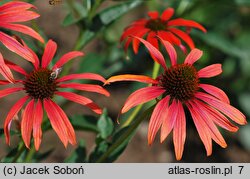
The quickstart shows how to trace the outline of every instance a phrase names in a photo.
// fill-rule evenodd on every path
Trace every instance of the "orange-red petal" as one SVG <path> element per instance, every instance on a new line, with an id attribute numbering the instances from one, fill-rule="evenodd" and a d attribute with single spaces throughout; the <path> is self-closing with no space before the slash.
<path id="1" fill-rule="evenodd" d="M 45 48 L 42 58 L 42 68 L 47 68 L 49 64 L 53 58 L 55 54 L 57 49 L 57 45 L 53 40 L 49 40 L 45 47 Z"/>

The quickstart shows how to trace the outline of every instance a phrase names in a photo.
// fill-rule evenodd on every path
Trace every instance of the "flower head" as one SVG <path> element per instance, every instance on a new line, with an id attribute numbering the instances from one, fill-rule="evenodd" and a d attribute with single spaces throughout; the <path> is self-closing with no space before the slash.
<path id="1" fill-rule="evenodd" d="M 190 28 L 196 28 L 206 32 L 206 29 L 198 23 L 194 21 L 180 18 L 170 20 L 174 13 L 174 9 L 170 8 L 167 8 L 160 17 L 159 13 L 155 11 L 148 12 L 149 19 L 141 19 L 134 22 L 129 26 L 125 30 L 121 37 L 121 41 L 125 41 L 124 47 L 126 51 L 132 42 L 134 52 L 137 54 L 140 43 L 139 39 L 133 38 L 127 38 L 130 36 L 135 36 L 140 38 L 145 37 L 148 42 L 158 49 L 159 49 L 158 44 L 158 40 L 154 36 L 158 36 L 172 44 L 179 46 L 183 51 L 186 51 L 186 47 L 182 44 L 182 40 L 192 49 L 196 48 L 192 39 L 189 35 Z M 176 28 L 178 26 L 186 27 L 187 30 L 184 31 Z"/>
<path id="2" fill-rule="evenodd" d="M 33 55 L 33 63 L 34 69 L 29 73 L 19 66 L 11 62 L 7 61 L 5 62 L 8 67 L 24 76 L 24 79 L 16 80 L 14 85 L 20 85 L 17 87 L 10 87 L 0 91 L 0 98 L 1 98 L 14 93 L 24 91 L 27 95 L 16 102 L 7 115 L 4 125 L 4 129 L 7 143 L 10 144 L 10 128 L 13 118 L 20 110 L 27 103 L 22 115 L 21 126 L 21 133 L 25 144 L 29 149 L 32 130 L 33 132 L 34 142 L 36 150 L 38 150 L 41 142 L 42 134 L 41 126 L 43 117 L 43 109 L 45 110 L 53 128 L 58 135 L 60 139 L 66 147 L 68 143 L 76 144 L 75 132 L 67 116 L 64 112 L 52 99 L 55 96 L 60 96 L 66 99 L 85 106 L 89 108 L 97 114 L 102 114 L 102 109 L 90 99 L 72 92 L 61 91 L 61 89 L 70 88 L 78 90 L 93 92 L 109 96 L 109 94 L 105 89 L 98 85 L 76 83 L 64 83 L 71 80 L 80 79 L 88 79 L 100 81 L 104 83 L 105 79 L 99 75 L 91 73 L 72 74 L 61 77 L 59 77 L 62 66 L 69 61 L 76 57 L 83 56 L 83 53 L 78 51 L 72 51 L 62 56 L 51 69 L 49 65 L 55 55 L 57 48 L 57 44 L 50 39 L 46 45 L 40 64 L 40 62 L 36 54 L 24 44 L 24 45 Z M 2 85 L 8 84 L 10 82 L 1 80 L 0 83 Z"/>
<path id="3" fill-rule="evenodd" d="M 148 142 L 150 146 L 153 142 L 158 130 L 161 130 L 160 141 L 163 142 L 172 130 L 173 132 L 173 139 L 177 161 L 180 160 L 182 157 L 186 135 L 186 119 L 184 111 L 184 105 L 189 110 L 199 135 L 206 149 L 208 157 L 212 152 L 212 139 L 223 148 L 228 146 L 216 126 L 217 125 L 232 132 L 236 132 L 239 128 L 231 123 L 228 118 L 239 124 L 243 125 L 247 123 L 244 115 L 237 109 L 230 105 L 227 95 L 220 89 L 212 85 L 201 83 L 200 79 L 213 77 L 219 75 L 222 71 L 220 64 L 214 64 L 201 69 L 202 70 L 197 70 L 193 65 L 202 55 L 202 51 L 194 48 L 187 56 L 183 64 L 177 64 L 177 55 L 175 49 L 169 42 L 159 38 L 164 45 L 170 57 L 171 62 L 171 66 L 167 67 L 163 56 L 156 48 L 146 41 L 137 37 L 133 37 L 136 38 L 145 45 L 156 62 L 160 63 L 164 70 L 164 72 L 155 79 L 146 76 L 138 75 L 120 75 L 109 78 L 106 83 L 109 83 L 119 81 L 137 81 L 152 84 L 151 86 L 140 89 L 131 94 L 126 101 L 120 113 L 125 113 L 133 107 L 157 98 L 159 99 L 155 107 L 150 119 L 148 131 Z"/>
<path id="4" fill-rule="evenodd" d="M 25 25 L 19 24 L 17 23 L 21 22 L 25 22 L 34 19 L 38 18 L 39 16 L 40 15 L 33 11 L 28 10 L 31 8 L 35 8 L 33 5 L 25 2 L 17 1 L 12 1 L 14 2 L 9 2 L 2 5 L 0 5 L 0 42 L 4 45 L 10 50 L 19 55 L 31 61 L 33 60 L 32 54 L 26 49 L 14 38 L 6 34 L 3 30 L 11 30 L 23 33 L 35 38 L 36 39 L 43 43 L 44 43 L 44 41 L 42 37 L 35 31 L 31 28 Z M 13 77 L 12 74 L 6 65 L 2 65 L 2 61 L 0 56 L 0 65 L 2 69 L 5 68 L 3 69 L 5 70 L 0 70 L 0 72 L 4 77 L 10 81 L 13 81 Z"/>

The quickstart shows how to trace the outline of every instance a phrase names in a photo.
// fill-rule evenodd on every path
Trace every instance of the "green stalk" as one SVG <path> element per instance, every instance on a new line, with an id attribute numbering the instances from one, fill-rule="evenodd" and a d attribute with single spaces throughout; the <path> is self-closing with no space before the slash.
<path id="1" fill-rule="evenodd" d="M 102 155 L 96 162 L 97 163 L 105 162 L 105 161 L 109 156 L 114 151 L 128 138 L 130 137 L 133 132 L 135 132 L 135 131 L 141 122 L 148 117 L 148 116 L 152 111 L 154 107 L 153 105 L 152 107 L 151 107 L 144 112 L 140 117 L 135 120 L 134 119 L 134 123 L 132 123 L 128 130 L 122 135 L 120 137 L 115 143 L 113 143 L 107 151 L 107 152 Z"/>
<path id="2" fill-rule="evenodd" d="M 19 158 L 25 150 L 26 148 L 23 142 L 20 144 L 20 145 L 18 150 L 14 158 L 11 162 L 12 163 L 16 163 Z"/>

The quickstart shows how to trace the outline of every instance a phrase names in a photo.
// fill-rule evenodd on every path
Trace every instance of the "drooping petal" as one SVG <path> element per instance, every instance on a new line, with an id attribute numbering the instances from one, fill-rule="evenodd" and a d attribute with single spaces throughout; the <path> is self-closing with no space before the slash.
<path id="1" fill-rule="evenodd" d="M 25 48 L 15 39 L 5 34 L 0 31 L 0 41 L 11 51 L 19 55 L 25 59 L 33 63 L 34 63 L 33 55 L 31 54 L 29 50 Z"/>
<path id="2" fill-rule="evenodd" d="M 134 36 L 132 37 L 135 38 L 136 38 L 142 42 L 146 47 L 150 53 L 151 57 L 158 63 L 166 70 L 167 68 L 165 60 L 163 56 L 160 51 L 153 46 L 153 45 L 141 38 Z"/>
<path id="3" fill-rule="evenodd" d="M 51 100 L 49 100 L 50 105 L 54 106 L 54 107 L 61 117 L 61 118 L 65 125 L 67 129 L 68 138 L 70 143 L 70 144 L 75 145 L 76 145 L 77 141 L 76 143 L 76 138 L 74 129 L 67 116 L 64 112 L 56 103 Z"/>
<path id="4" fill-rule="evenodd" d="M 124 81 L 136 81 L 144 83 L 153 84 L 158 84 L 158 81 L 151 78 L 147 76 L 141 75 L 134 75 L 127 74 L 123 75 L 119 75 L 110 77 L 105 83 L 105 85 L 113 82 Z"/>
<path id="5" fill-rule="evenodd" d="M 0 54 L 0 72 L 4 77 L 6 79 L 10 82 L 13 83 L 15 81 L 12 73 L 10 69 L 6 64 L 1 53 Z"/>
<path id="6" fill-rule="evenodd" d="M 18 65 L 16 65 L 16 64 L 9 61 L 5 59 L 4 61 L 7 66 L 11 69 L 25 76 L 27 76 L 28 75 L 26 71 L 21 67 Z"/>
<path id="7" fill-rule="evenodd" d="M 0 80 L 0 85 L 4 85 L 9 84 L 12 82 L 5 80 Z"/>
<path id="8" fill-rule="evenodd" d="M 125 113 L 126 112 L 132 108 L 140 104 L 145 103 L 149 101 L 158 97 L 166 91 L 162 88 L 157 86 L 150 86 L 152 87 L 148 87 L 142 88 L 136 91 L 129 96 L 124 105 L 121 111 L 121 113 Z"/>
<path id="9" fill-rule="evenodd" d="M 138 39 L 134 38 L 133 39 L 133 49 L 136 55 L 138 53 L 140 42 Z M 137 32 L 139 33 L 133 34 L 136 36 L 141 38 L 150 30 L 148 29 L 141 29 L 141 30 Z"/>
<path id="10" fill-rule="evenodd" d="M 175 34 L 183 40 L 191 49 L 195 48 L 194 42 L 193 41 L 191 37 L 186 33 L 181 30 L 180 30 L 176 28 L 169 28 L 168 30 Z"/>
<path id="11" fill-rule="evenodd" d="M 24 34 L 26 34 L 38 40 L 43 43 L 44 43 L 44 41 L 42 37 L 35 31 L 31 28 L 27 26 L 19 24 L 2 23 L 1 23 L 0 21 L 0 26 L 3 27 L 8 28 L 6 29 L 12 30 L 23 33 Z"/>
<path id="12" fill-rule="evenodd" d="M 25 22 L 39 17 L 40 15 L 35 12 L 31 11 L 12 11 L 8 12 L 2 13 L 1 12 L 0 17 L 1 22 L 15 23 L 16 22 Z"/>
<path id="13" fill-rule="evenodd" d="M 77 57 L 82 56 L 85 54 L 79 51 L 73 51 L 71 52 L 67 53 L 60 58 L 55 64 L 52 69 L 53 70 L 57 68 L 59 68 L 69 61 Z"/>
<path id="14" fill-rule="evenodd" d="M 121 42 L 124 40 L 129 36 L 133 35 L 137 32 L 143 30 L 144 28 L 140 26 L 138 27 L 131 26 L 131 27 L 126 28 L 123 33 L 120 39 Z M 147 30 L 149 30 L 148 28 Z"/>
<path id="15" fill-rule="evenodd" d="M 159 13 L 156 11 L 150 11 L 149 13 L 148 11 L 148 16 L 152 19 L 157 19 L 159 17 Z"/>
<path id="16" fill-rule="evenodd" d="M 34 111 L 34 99 L 32 99 L 27 105 L 25 109 L 24 110 L 22 117 L 21 126 L 21 134 L 26 147 L 29 148 L 30 148 L 30 143 L 31 135 L 33 127 Z"/>
<path id="17" fill-rule="evenodd" d="M 1 90 L 0 91 L 0 98 L 1 98 L 14 93 L 17 92 L 18 92 L 24 89 L 22 88 L 24 87 L 16 87 L 12 88 L 9 88 Z"/>
<path id="18" fill-rule="evenodd" d="M 0 11 L 1 13 L 13 11 L 22 11 L 26 10 L 30 8 L 35 8 L 35 6 L 29 3 L 18 1 L 12 1 L 14 2 L 9 2 L 4 4 L 0 6 Z"/>
<path id="19" fill-rule="evenodd" d="M 69 83 L 65 84 L 60 84 L 59 87 L 62 88 L 73 88 L 73 89 L 86 91 L 93 92 L 105 95 L 106 96 L 110 96 L 109 92 L 102 87 L 98 85 L 86 84 L 72 83 Z"/>
<path id="20" fill-rule="evenodd" d="M 227 145 L 223 137 L 213 122 L 213 120 L 209 117 L 211 117 L 207 112 L 203 106 L 202 103 L 198 103 L 200 104 L 199 106 L 194 99 L 192 103 L 191 101 L 190 103 L 195 111 L 197 112 L 197 116 L 198 115 L 200 120 L 203 120 L 204 124 L 203 126 L 205 129 L 206 127 L 209 132 L 213 140 L 222 147 L 225 148 Z"/>
<path id="21" fill-rule="evenodd" d="M 210 156 L 212 153 L 212 139 L 210 134 L 208 130 L 204 127 L 204 123 L 202 119 L 200 119 L 200 118 L 196 111 L 189 105 L 187 105 L 188 108 L 190 112 L 192 117 L 197 130 L 200 137 L 205 147 L 207 154 L 207 156 Z"/>
<path id="22" fill-rule="evenodd" d="M 64 76 L 58 79 L 57 78 L 57 82 L 62 82 L 71 80 L 82 79 L 95 80 L 100 81 L 104 83 L 107 81 L 101 76 L 97 74 L 91 73 L 82 73 L 80 74 L 72 74 Z"/>
<path id="23" fill-rule="evenodd" d="M 33 134 L 35 149 L 38 151 L 40 147 L 42 136 L 42 128 L 41 128 L 43 117 L 43 112 L 42 103 L 40 99 L 39 98 L 35 107 L 34 113 L 33 126 Z"/>
<path id="24" fill-rule="evenodd" d="M 57 49 L 57 45 L 53 40 L 49 40 L 45 47 L 45 48 L 42 58 L 42 68 L 46 68 L 49 64 L 53 58 L 55 54 Z"/>
<path id="25" fill-rule="evenodd" d="M 208 93 L 224 102 L 230 104 L 230 101 L 228 97 L 224 91 L 214 86 L 206 84 L 201 84 L 198 86 Z"/>
<path id="26" fill-rule="evenodd" d="M 85 106 L 89 108 L 93 111 L 98 114 L 102 114 L 102 109 L 96 104 L 91 100 L 90 99 L 80 95 L 70 92 L 58 92 L 60 91 L 54 93 L 65 98 L 69 100 L 80 104 Z"/>
<path id="27" fill-rule="evenodd" d="M 198 71 L 198 74 L 199 78 L 208 78 L 216 76 L 222 73 L 222 69 L 221 64 L 213 64 L 201 69 L 202 70 Z"/>
<path id="28" fill-rule="evenodd" d="M 191 27 L 199 29 L 204 32 L 206 32 L 206 30 L 203 26 L 196 22 L 191 20 L 187 20 L 180 18 L 176 19 L 175 19 L 168 21 L 167 25 L 170 26 L 180 26 Z"/>
<path id="29" fill-rule="evenodd" d="M 6 142 L 9 146 L 10 144 L 10 131 L 11 123 L 13 118 L 20 110 L 24 104 L 29 98 L 29 96 L 26 96 L 17 101 L 9 111 L 5 120 L 4 125 L 4 130 Z"/>
<path id="30" fill-rule="evenodd" d="M 146 40 L 157 49 L 159 49 L 158 39 L 156 38 L 157 34 L 155 32 L 151 31 L 152 32 L 149 32 Z M 153 59 L 156 60 L 157 62 L 157 59 Z"/>
<path id="31" fill-rule="evenodd" d="M 162 124 L 161 131 L 160 140 L 161 144 L 167 137 L 172 130 L 176 120 L 178 113 L 178 104 L 177 106 L 178 101 L 174 100 L 173 100 L 172 104 L 169 107 L 167 115 L 164 119 L 163 123 Z"/>
<path id="32" fill-rule="evenodd" d="M 171 61 L 172 66 L 176 65 L 177 63 L 177 54 L 173 46 L 169 42 L 164 40 L 159 36 L 157 37 L 160 39 L 164 46 L 166 50 L 167 51 Z"/>
<path id="33" fill-rule="evenodd" d="M 159 101 L 154 110 L 152 114 L 149 122 L 148 133 L 148 143 L 150 146 L 153 142 L 157 132 L 161 126 L 164 119 L 167 117 L 168 113 L 169 104 L 170 96 L 166 96 L 166 97 Z"/>
<path id="34" fill-rule="evenodd" d="M 167 21 L 168 20 L 172 17 L 174 13 L 174 9 L 172 8 L 167 8 L 162 14 L 161 18 L 163 21 Z"/>
<path id="35" fill-rule="evenodd" d="M 211 118 L 216 124 L 225 129 L 232 132 L 236 132 L 238 129 L 238 127 L 234 125 L 229 121 L 227 117 L 226 117 L 221 113 L 212 107 L 207 104 L 205 104 L 205 103 L 198 100 L 196 100 L 196 102 L 199 106 L 203 106 L 205 111 L 206 111 L 207 115 L 211 116 L 208 118 Z"/>
<path id="36" fill-rule="evenodd" d="M 196 98 L 200 99 L 224 114 L 237 123 L 241 125 L 243 125 L 247 124 L 246 118 L 245 115 L 240 112 L 240 111 L 229 104 L 222 101 L 212 96 L 201 92 L 197 92 L 195 95 Z"/>
<path id="37" fill-rule="evenodd" d="M 51 125 L 54 130 L 57 134 L 60 139 L 64 145 L 66 148 L 68 144 L 68 137 L 67 128 L 62 120 L 60 115 L 59 115 L 57 111 L 54 107 L 54 106 L 49 103 L 50 99 L 44 99 L 43 102 L 44 107 L 48 117 L 51 123 Z"/>
<path id="38" fill-rule="evenodd" d="M 163 32 L 163 34 L 164 34 L 168 37 L 170 41 L 168 41 L 179 46 L 181 45 L 181 40 L 172 33 L 168 31 L 167 32 Z"/>
<path id="39" fill-rule="evenodd" d="M 199 59 L 200 59 L 203 54 L 203 51 L 202 51 L 198 49 L 195 49 L 191 50 L 191 51 L 187 56 L 184 62 L 184 63 L 193 65 L 193 63 L 194 63 Z"/>
<path id="40" fill-rule="evenodd" d="M 177 116 L 173 129 L 173 139 L 175 151 L 176 159 L 179 160 L 181 159 L 183 154 L 185 141 L 186 137 L 186 122 L 185 113 L 182 105 L 179 101 L 177 104 L 178 112 Z"/>

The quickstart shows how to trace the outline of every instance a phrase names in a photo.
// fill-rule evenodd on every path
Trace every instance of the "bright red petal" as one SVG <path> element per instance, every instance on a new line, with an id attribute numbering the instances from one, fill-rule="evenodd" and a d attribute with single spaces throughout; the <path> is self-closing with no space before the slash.
<path id="1" fill-rule="evenodd" d="M 59 87 L 62 88 L 73 88 L 73 89 L 86 91 L 93 92 L 105 95 L 106 96 L 110 96 L 109 92 L 100 86 L 98 85 L 86 84 L 72 83 L 69 83 L 65 84 L 60 84 Z"/>
<path id="2" fill-rule="evenodd" d="M 40 15 L 35 12 L 31 11 L 7 11 L 9 12 L 2 13 L 0 14 L 0 18 L 1 22 L 15 23 L 18 22 L 25 22 L 39 17 Z M 4 27 L 3 25 L 2 27 Z"/>
<path id="3" fill-rule="evenodd" d="M 141 38 L 139 38 L 135 36 L 132 37 L 135 38 L 136 38 L 142 42 L 146 47 L 149 51 L 152 58 L 158 63 L 166 70 L 167 68 L 165 60 L 163 56 L 160 51 L 153 46 L 153 45 Z"/>
<path id="4" fill-rule="evenodd" d="M 229 121 L 227 117 L 226 117 L 218 111 L 212 107 L 206 104 L 205 103 L 198 100 L 196 100 L 196 102 L 198 105 L 202 105 L 203 106 L 205 111 L 206 111 L 207 115 L 209 115 L 209 118 L 213 120 L 216 124 L 225 129 L 232 132 L 236 132 L 238 129 L 238 127 L 234 125 Z"/>
<path id="5" fill-rule="evenodd" d="M 7 29 L 23 33 L 28 35 L 38 40 L 43 43 L 44 43 L 44 41 L 42 37 L 35 31 L 31 28 L 27 26 L 19 24 L 11 24 L 7 23 L 5 24 L 0 22 L 0 26 L 7 28 Z"/>
<path id="6" fill-rule="evenodd" d="M 147 42 L 148 42 L 152 45 L 157 49 L 159 49 L 158 39 L 156 38 L 157 34 L 156 33 L 152 31 L 153 32 L 149 32 L 147 38 Z M 156 61 L 158 60 L 156 59 L 155 59 Z"/>
<path id="7" fill-rule="evenodd" d="M 136 91 L 129 96 L 124 105 L 121 111 L 121 113 L 125 113 L 126 112 L 132 108 L 140 104 L 145 103 L 149 101 L 158 97 L 166 91 L 161 87 L 155 86 L 150 86 L 152 87 L 148 87 L 142 88 Z"/>
<path id="8" fill-rule="evenodd" d="M 30 148 L 30 144 L 31 134 L 33 126 L 34 112 L 34 99 L 32 99 L 27 105 L 25 109 L 24 110 L 22 117 L 21 126 L 21 132 L 23 140 L 27 148 Z"/>
<path id="9" fill-rule="evenodd" d="M 184 63 L 189 64 L 193 65 L 191 64 L 195 63 L 198 59 L 200 59 L 203 54 L 203 51 L 202 51 L 198 49 L 195 49 L 191 50 L 191 51 L 187 56 L 184 62 Z"/>
<path id="10" fill-rule="evenodd" d="M 138 53 L 139 45 L 140 45 L 140 41 L 138 40 L 139 39 L 133 38 L 133 49 L 136 55 Z M 137 32 L 139 33 L 133 34 L 136 36 L 141 38 L 150 30 L 148 29 L 143 29 L 139 31 Z"/>
<path id="11" fill-rule="evenodd" d="M 168 30 L 175 34 L 185 42 L 186 42 L 191 49 L 195 48 L 194 42 L 193 41 L 191 37 L 186 33 L 181 30 L 174 28 L 169 28 Z"/>
<path id="12" fill-rule="evenodd" d="M 58 79 L 57 78 L 57 82 L 62 82 L 71 80 L 82 79 L 95 80 L 100 81 L 104 83 L 107 81 L 101 76 L 97 74 L 91 73 L 83 73 L 81 74 L 72 74 L 62 77 Z"/>
<path id="13" fill-rule="evenodd" d="M 149 122 L 148 133 L 148 143 L 150 146 L 153 142 L 157 132 L 161 126 L 163 121 L 167 117 L 168 113 L 169 104 L 170 96 L 166 96 L 166 97 L 159 101 L 154 110 L 152 114 Z"/>
<path id="14" fill-rule="evenodd" d="M 222 71 L 221 64 L 212 64 L 214 65 L 210 65 L 204 68 L 199 71 L 198 70 L 198 74 L 199 78 L 208 78 L 216 76 L 222 73 Z"/>
<path id="15" fill-rule="evenodd" d="M 156 11 L 150 11 L 149 13 L 148 11 L 148 16 L 152 19 L 157 19 L 159 17 L 159 13 Z"/>
<path id="16" fill-rule="evenodd" d="M 30 8 L 34 8 L 36 7 L 32 5 L 32 4 L 24 2 L 18 1 L 12 1 L 14 2 L 9 2 L 4 4 L 0 6 L 0 11 L 1 13 L 13 11 L 22 11 L 26 10 Z"/>
<path id="17" fill-rule="evenodd" d="M 206 84 L 201 84 L 198 86 L 208 93 L 224 102 L 230 104 L 230 102 L 228 97 L 225 93 L 225 92 L 218 88 L 214 86 Z"/>
<path id="18" fill-rule="evenodd" d="M 176 65 L 177 63 L 177 54 L 173 46 L 169 42 L 164 40 L 160 37 L 158 35 L 159 40 L 160 39 L 164 46 L 166 50 L 167 51 L 171 61 L 172 66 Z"/>
<path id="19" fill-rule="evenodd" d="M 203 126 L 205 125 L 202 119 L 199 118 L 201 117 L 197 114 L 196 110 L 195 110 L 189 105 L 187 105 L 188 108 L 190 112 L 192 117 L 197 130 L 200 137 L 205 147 L 207 154 L 207 156 L 210 156 L 212 153 L 212 139 L 210 134 L 208 130 Z"/>
<path id="20" fill-rule="evenodd" d="M 10 144 L 10 131 L 11 123 L 13 118 L 20 110 L 24 104 L 29 98 L 29 96 L 26 96 L 17 101 L 9 111 L 5 120 L 4 125 L 4 130 L 6 142 L 9 146 Z"/>
<path id="21" fill-rule="evenodd" d="M 76 103 L 83 105 L 89 108 L 93 111 L 98 114 L 102 114 L 102 109 L 96 104 L 91 100 L 90 99 L 80 95 L 74 93 L 68 92 L 58 92 L 60 91 L 54 93 L 65 98 Z"/>
<path id="22" fill-rule="evenodd" d="M 67 116 L 61 108 L 55 103 L 51 100 L 49 101 L 50 103 L 50 105 L 54 106 L 54 107 L 61 117 L 61 119 L 64 123 L 67 129 L 67 132 L 69 141 L 72 145 L 76 145 L 77 141 L 76 143 L 76 138 L 74 129 Z"/>
<path id="23" fill-rule="evenodd" d="M 164 119 L 163 123 L 162 123 L 160 139 L 161 143 L 164 141 L 172 130 L 174 126 L 178 113 L 178 101 L 174 100 L 173 100 L 172 104 L 169 107 L 167 115 Z"/>
<path id="24" fill-rule="evenodd" d="M 203 26 L 196 22 L 191 20 L 186 20 L 181 18 L 177 18 L 179 19 L 176 19 L 168 21 L 167 25 L 170 26 L 180 26 L 191 27 L 199 29 L 204 32 L 206 32 L 206 30 Z"/>
<path id="25" fill-rule="evenodd" d="M 0 41 L 11 51 L 19 55 L 25 59 L 33 63 L 34 63 L 33 55 L 31 54 L 29 50 L 25 48 L 15 39 L 5 34 L 0 31 Z"/>
<path id="26" fill-rule="evenodd" d="M 110 77 L 105 83 L 105 85 L 113 82 L 124 81 L 136 81 L 144 83 L 153 84 L 158 84 L 158 81 L 151 78 L 147 76 L 139 75 L 134 75 L 127 74 L 123 75 L 119 75 Z"/>
<path id="27" fill-rule="evenodd" d="M 237 123 L 241 125 L 243 125 L 247 124 L 246 118 L 245 115 L 240 112 L 240 111 L 229 104 L 222 101 L 212 96 L 201 92 L 197 92 L 195 96 L 196 98 L 200 99 L 205 102 L 211 106 L 215 108 L 219 111 L 223 113 L 231 119 Z"/>
<path id="28" fill-rule="evenodd" d="M 5 63 L 5 62 L 1 53 L 0 54 L 0 72 L 4 77 L 6 79 L 10 82 L 13 83 L 15 81 L 12 73 L 10 69 Z"/>
<path id="29" fill-rule="evenodd" d="M 53 58 L 55 54 L 57 49 L 57 45 L 53 40 L 49 40 L 45 47 L 44 53 L 42 57 L 42 68 L 44 68 L 48 67 L 49 64 Z"/>
<path id="30" fill-rule="evenodd" d="M 84 53 L 77 51 L 74 51 L 67 53 L 60 58 L 53 67 L 52 70 L 56 70 L 54 69 L 59 68 L 69 61 L 77 57 L 85 55 L 84 54 Z"/>
<path id="31" fill-rule="evenodd" d="M 35 149 L 38 151 L 40 147 L 42 136 L 42 128 L 41 128 L 43 117 L 43 112 L 42 103 L 40 99 L 39 98 L 35 107 L 34 113 L 33 126 L 33 134 Z"/>
<path id="32" fill-rule="evenodd" d="M 172 17 L 174 13 L 174 9 L 172 8 L 167 8 L 163 13 L 161 17 L 162 20 L 167 21 Z"/>
<path id="33" fill-rule="evenodd" d="M 16 92 L 22 91 L 23 89 L 23 87 L 17 87 L 13 88 L 9 88 L 1 90 L 0 91 L 0 98 L 2 98 L 8 95 L 12 94 Z"/>
<path id="34" fill-rule="evenodd" d="M 222 147 L 225 148 L 227 145 L 223 137 L 211 119 L 209 114 L 207 113 L 206 109 L 202 104 L 204 103 L 199 103 L 199 106 L 196 102 L 196 100 L 192 101 L 194 102 L 190 102 L 190 103 L 195 111 L 196 111 L 198 116 L 199 116 L 200 122 L 203 121 L 204 123 L 203 127 L 206 128 L 209 132 L 213 140 Z"/>
<path id="35" fill-rule="evenodd" d="M 16 65 L 16 64 L 9 61 L 5 59 L 4 61 L 7 66 L 11 69 L 25 76 L 27 76 L 28 75 L 26 71 L 21 67 L 18 65 Z"/>
<path id="36" fill-rule="evenodd" d="M 67 127 L 66 127 L 64 122 L 62 121 L 61 117 L 58 113 L 56 109 L 55 109 L 53 105 L 51 105 L 50 100 L 51 99 L 47 99 L 43 100 L 44 107 L 48 117 L 51 123 L 51 125 L 54 130 L 57 134 L 64 145 L 66 148 L 68 144 L 68 134 Z"/>
<path id="37" fill-rule="evenodd" d="M 181 160 L 183 154 L 185 141 L 186 137 L 186 122 L 185 113 L 182 105 L 179 101 L 177 104 L 178 112 L 177 116 L 173 129 L 173 139 L 175 151 L 176 158 L 177 160 Z"/>

